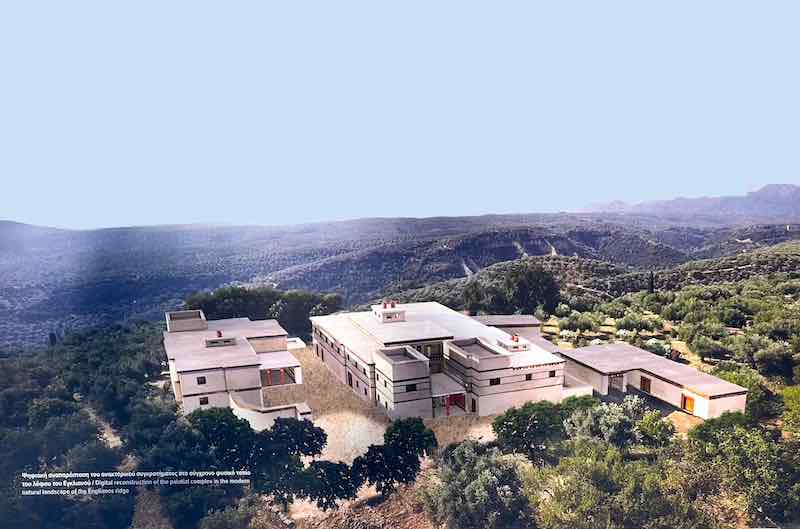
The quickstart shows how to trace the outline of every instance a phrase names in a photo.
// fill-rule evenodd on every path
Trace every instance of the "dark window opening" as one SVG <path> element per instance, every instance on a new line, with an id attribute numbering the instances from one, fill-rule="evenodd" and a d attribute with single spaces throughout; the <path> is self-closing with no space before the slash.
<path id="1" fill-rule="evenodd" d="M 500 378 L 494 378 L 490 380 L 490 386 L 495 386 L 500 384 Z"/>
<path id="2" fill-rule="evenodd" d="M 525 376 L 525 380 L 527 381 L 531 381 L 532 379 L 532 374 L 526 374 Z"/>
<path id="3" fill-rule="evenodd" d="M 406 385 L 406 391 L 409 392 L 417 391 L 417 384 L 410 384 Z"/>
<path id="4" fill-rule="evenodd" d="M 205 376 L 199 376 L 201 377 L 197 377 L 197 384 L 200 385 L 204 385 L 208 382 L 207 381 Z"/>
<path id="5" fill-rule="evenodd" d="M 552 378 L 556 377 L 556 372 L 555 370 L 551 370 L 550 372 L 549 370 L 549 377 Z"/>
<path id="6" fill-rule="evenodd" d="M 209 402 L 209 398 L 207 397 L 200 397 L 199 400 L 199 404 L 202 405 L 207 405 Z"/>

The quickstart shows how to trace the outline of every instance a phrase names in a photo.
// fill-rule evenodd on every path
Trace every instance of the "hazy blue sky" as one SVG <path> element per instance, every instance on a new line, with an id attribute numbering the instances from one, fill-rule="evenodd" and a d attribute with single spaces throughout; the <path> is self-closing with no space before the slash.
<path id="1" fill-rule="evenodd" d="M 233 1 L 41 2 L 3 1 L 0 13 L 0 218 L 67 227 L 197 222 L 273 224 L 370 216 L 420 216 L 569 210 L 612 199 L 635 201 L 684 195 L 741 194 L 767 183 L 800 183 L 800 2 L 746 2 L 452 1 Z"/>

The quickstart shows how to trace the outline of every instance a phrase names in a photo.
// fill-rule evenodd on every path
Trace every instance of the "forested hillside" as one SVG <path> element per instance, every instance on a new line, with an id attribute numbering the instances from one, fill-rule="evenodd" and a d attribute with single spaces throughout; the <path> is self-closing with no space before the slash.
<path id="1" fill-rule="evenodd" d="M 572 299 L 575 304 L 596 303 L 629 293 L 642 291 L 650 289 L 651 271 L 630 272 L 624 268 L 601 261 L 572 257 L 550 256 L 538 256 L 497 263 L 482 270 L 474 276 L 436 283 L 421 288 L 389 291 L 388 296 L 404 301 L 439 300 L 453 307 L 463 307 L 463 290 L 470 281 L 475 281 L 486 289 L 500 286 L 511 269 L 522 264 L 537 266 L 553 274 L 560 286 L 565 299 Z M 672 291 L 690 285 L 708 285 L 745 280 L 752 277 L 767 276 L 778 273 L 790 273 L 800 271 L 800 243 L 791 242 L 722 258 L 694 261 L 669 269 L 652 271 L 653 286 L 659 290 Z"/>
<path id="2" fill-rule="evenodd" d="M 732 255 L 800 237 L 798 225 L 716 225 L 691 220 L 667 221 L 655 217 L 606 214 L 553 214 L 549 215 L 495 215 L 476 217 L 412 219 L 373 219 L 284 227 L 163 226 L 80 231 L 50 229 L 0 221 L 0 347 L 9 350 L 44 343 L 49 335 L 132 319 L 156 319 L 194 292 L 239 284 L 339 293 L 345 305 L 363 303 L 385 292 L 426 286 L 439 281 L 466 277 L 496 263 L 528 256 L 557 255 L 611 262 L 631 272 L 666 269 L 702 257 Z"/>

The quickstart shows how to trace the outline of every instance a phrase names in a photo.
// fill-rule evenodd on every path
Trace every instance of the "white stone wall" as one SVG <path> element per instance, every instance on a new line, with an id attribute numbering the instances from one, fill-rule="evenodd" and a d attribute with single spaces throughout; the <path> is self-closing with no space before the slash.
<path id="1" fill-rule="evenodd" d="M 734 396 L 723 397 L 709 400 L 708 416 L 703 418 L 714 418 L 719 416 L 726 412 L 731 412 L 735 411 L 744 412 L 746 407 L 747 395 L 732 395 Z"/>
<path id="2" fill-rule="evenodd" d="M 539 401 L 546 400 L 555 403 L 559 403 L 562 398 L 562 387 L 559 385 L 553 386 L 545 387 L 479 396 L 474 394 L 468 394 L 466 402 L 468 410 L 471 402 L 469 398 L 477 398 L 478 415 L 483 416 L 502 413 L 511 407 L 518 407 L 530 401 Z"/>
<path id="3" fill-rule="evenodd" d="M 184 414 L 188 414 L 198 409 L 206 409 L 214 407 L 228 407 L 229 397 L 227 392 L 216 393 L 203 395 L 203 394 L 184 397 L 181 407 Z M 200 405 L 200 399 L 207 396 L 208 400 L 208 404 L 204 405 Z"/>
<path id="4" fill-rule="evenodd" d="M 608 395 L 608 377 L 600 373 L 566 358 L 565 368 L 566 374 L 570 377 L 576 379 L 593 387 L 600 395 Z"/>
<path id="5" fill-rule="evenodd" d="M 225 371 L 226 386 L 228 390 L 232 390 L 249 389 L 261 387 L 260 372 L 258 366 L 249 366 L 251 367 L 231 368 L 226 368 Z"/>
<path id="6" fill-rule="evenodd" d="M 184 399 L 188 396 L 200 393 L 205 394 L 227 390 L 224 370 L 220 368 L 217 369 L 202 370 L 180 373 L 179 378 L 181 389 Z M 201 377 L 205 377 L 206 383 L 201 385 L 196 381 Z"/>

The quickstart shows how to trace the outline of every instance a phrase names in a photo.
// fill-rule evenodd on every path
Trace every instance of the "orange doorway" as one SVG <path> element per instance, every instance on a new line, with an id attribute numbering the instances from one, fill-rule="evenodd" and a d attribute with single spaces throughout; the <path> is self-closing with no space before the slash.
<path id="1" fill-rule="evenodd" d="M 694 408 L 695 402 L 693 397 L 685 396 L 687 395 L 682 395 L 682 400 L 681 405 L 682 409 L 690 413 L 694 413 Z"/>

